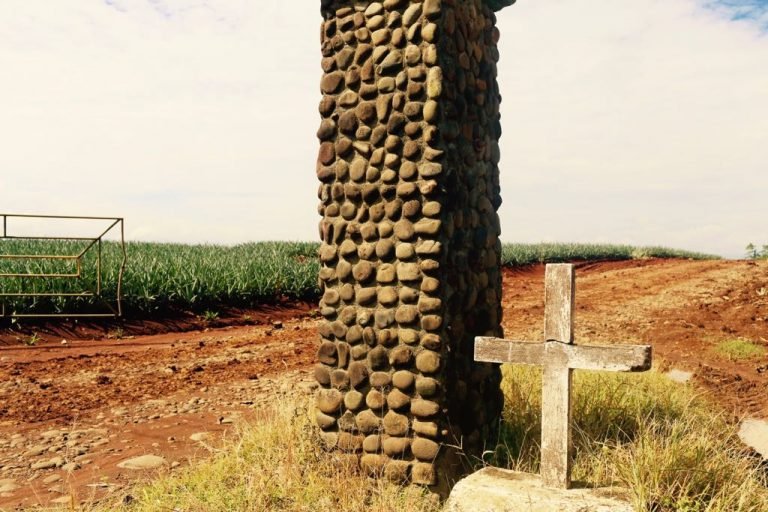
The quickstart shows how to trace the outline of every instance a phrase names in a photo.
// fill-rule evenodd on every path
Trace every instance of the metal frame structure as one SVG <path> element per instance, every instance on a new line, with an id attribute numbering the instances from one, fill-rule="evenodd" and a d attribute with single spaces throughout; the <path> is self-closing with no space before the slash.
<path id="1" fill-rule="evenodd" d="M 44 279 L 49 278 L 79 280 L 83 277 L 83 257 L 94 248 L 96 252 L 96 290 L 86 289 L 80 292 L 66 293 L 25 292 L 15 293 L 0 292 L 0 318 L 114 318 L 122 316 L 122 283 L 127 257 L 124 232 L 124 219 L 119 217 L 98 217 L 10 214 L 0 213 L 2 220 L 2 233 L 0 240 L 82 241 L 88 243 L 85 248 L 75 254 L 62 255 L 42 254 L 0 254 L 0 260 L 54 260 L 75 261 L 74 272 L 28 273 L 0 272 L 0 279 Z M 112 223 L 96 237 L 19 236 L 8 234 L 8 218 L 108 221 Z M 95 297 L 105 304 L 112 313 L 83 313 L 19 314 L 6 312 L 5 297 Z M 123 257 L 119 268 L 115 302 L 115 307 L 102 296 L 102 250 L 103 238 L 118 226 L 120 231 L 120 248 Z"/>

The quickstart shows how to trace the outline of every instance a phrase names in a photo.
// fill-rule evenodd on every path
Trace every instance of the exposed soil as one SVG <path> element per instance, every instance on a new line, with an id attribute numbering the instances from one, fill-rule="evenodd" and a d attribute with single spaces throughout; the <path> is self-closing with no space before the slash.
<path id="1" fill-rule="evenodd" d="M 246 312 L 233 311 L 206 325 L 200 318 L 126 322 L 112 325 L 51 323 L 34 326 L 41 333 L 35 346 L 24 345 L 31 333 L 12 328 L 0 332 L 0 508 L 15 509 L 35 504 L 93 499 L 120 492 L 131 482 L 185 465 L 189 459 L 205 456 L 232 428 L 282 396 L 311 391 L 310 371 L 316 348 L 315 322 L 308 304 Z M 576 343 L 651 343 L 661 370 L 672 368 L 694 372 L 694 383 L 739 418 L 746 415 L 768 418 L 768 356 L 736 362 L 714 351 L 719 342 L 741 338 L 768 347 L 768 262 L 648 260 L 578 264 Z M 541 340 L 543 329 L 543 266 L 504 270 L 504 326 L 508 339 Z M 158 469 L 142 470 L 121 469 L 116 464 L 137 455 L 161 455 L 165 461 Z"/>

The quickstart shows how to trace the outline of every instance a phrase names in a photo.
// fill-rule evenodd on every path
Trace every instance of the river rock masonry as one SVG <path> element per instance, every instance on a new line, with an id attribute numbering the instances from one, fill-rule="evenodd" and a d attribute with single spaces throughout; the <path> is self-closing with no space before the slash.
<path id="1" fill-rule="evenodd" d="M 318 162 L 320 230 L 321 338 L 314 375 L 321 386 L 316 395 L 316 419 L 327 447 L 345 452 L 349 461 L 370 474 L 446 489 L 466 470 L 463 456 L 478 456 L 492 443 L 502 404 L 499 368 L 473 362 L 473 343 L 475 336 L 501 336 L 501 288 L 499 224 L 500 97 L 496 80 L 498 30 L 494 10 L 507 2 L 476 0 L 386 0 L 382 2 L 323 1 L 321 34 L 322 66 Z"/>

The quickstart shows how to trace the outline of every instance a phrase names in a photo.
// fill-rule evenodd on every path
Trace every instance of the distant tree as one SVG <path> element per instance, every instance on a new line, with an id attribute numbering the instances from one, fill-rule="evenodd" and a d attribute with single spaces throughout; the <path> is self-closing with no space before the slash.
<path id="1" fill-rule="evenodd" d="M 759 257 L 759 253 L 757 249 L 753 243 L 749 243 L 746 247 L 746 255 L 748 259 L 756 259 Z"/>

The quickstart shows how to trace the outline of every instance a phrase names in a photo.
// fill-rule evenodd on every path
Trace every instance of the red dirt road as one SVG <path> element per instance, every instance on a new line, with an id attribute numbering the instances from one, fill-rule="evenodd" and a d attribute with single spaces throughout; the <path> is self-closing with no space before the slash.
<path id="1" fill-rule="evenodd" d="M 132 481 L 153 476 L 157 470 L 141 471 L 117 468 L 117 463 L 138 455 L 159 455 L 165 458 L 161 471 L 186 463 L 189 457 L 205 456 L 221 435 L 277 396 L 308 392 L 312 387 L 309 376 L 316 347 L 315 321 L 301 305 L 294 310 L 284 309 L 252 314 L 262 325 L 236 326 L 160 334 L 128 339 L 92 338 L 100 329 L 51 333 L 56 342 L 33 347 L 12 344 L 14 333 L 0 333 L 6 345 L 0 345 L 0 507 L 12 508 L 69 499 L 98 499 L 106 493 L 117 493 Z M 644 260 L 640 261 L 579 264 L 577 272 L 576 343 L 651 343 L 662 370 L 671 367 L 694 372 L 694 382 L 737 416 L 768 417 L 768 357 L 735 362 L 714 352 L 718 342 L 742 338 L 768 348 L 768 262 Z M 543 329 L 543 266 L 504 271 L 504 326 L 508 339 L 541 340 Z M 150 332 L 162 331 L 162 322 L 155 321 Z M 127 332 L 141 332 L 141 326 L 133 323 Z M 67 345 L 58 343 L 66 333 Z"/>

